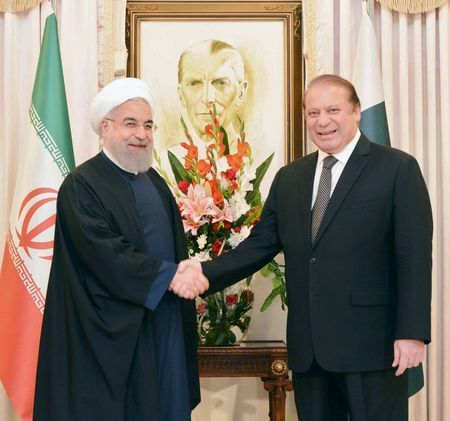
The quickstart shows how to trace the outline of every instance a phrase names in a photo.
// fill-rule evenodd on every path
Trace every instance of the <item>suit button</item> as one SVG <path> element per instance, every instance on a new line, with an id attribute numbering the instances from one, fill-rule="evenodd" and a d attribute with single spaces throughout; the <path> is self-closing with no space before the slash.
<path id="1" fill-rule="evenodd" d="M 317 263 L 318 259 L 314 257 L 313 256 L 310 260 L 310 263 L 313 264 Z"/>

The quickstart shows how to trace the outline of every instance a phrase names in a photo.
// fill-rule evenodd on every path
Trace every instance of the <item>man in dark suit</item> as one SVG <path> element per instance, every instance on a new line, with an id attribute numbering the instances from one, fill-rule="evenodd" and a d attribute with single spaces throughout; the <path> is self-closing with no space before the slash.
<path id="1" fill-rule="evenodd" d="M 335 75 L 322 75 L 312 81 L 306 90 L 304 104 L 308 134 L 319 150 L 282 168 L 275 177 L 259 223 L 254 227 L 250 236 L 234 250 L 201 266 L 211 285 L 209 295 L 258 270 L 280 251 L 284 249 L 288 306 L 287 337 L 289 364 L 292 371 L 297 411 L 301 421 L 342 421 L 349 415 L 352 421 L 399 421 L 408 419 L 407 384 L 407 369 L 419 365 L 424 359 L 425 345 L 430 339 L 432 215 L 426 186 L 416 160 L 404 152 L 372 143 L 359 131 L 360 103 L 354 88 L 349 82 Z"/>

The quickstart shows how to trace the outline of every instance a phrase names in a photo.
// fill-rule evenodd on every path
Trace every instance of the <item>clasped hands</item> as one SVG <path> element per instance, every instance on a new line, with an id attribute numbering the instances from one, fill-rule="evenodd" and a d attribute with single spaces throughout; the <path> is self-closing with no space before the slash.
<path id="1" fill-rule="evenodd" d="M 186 299 L 193 299 L 206 291 L 209 287 L 209 281 L 203 274 L 200 262 L 193 260 L 185 260 L 179 263 L 178 269 L 169 286 L 169 290 L 180 297 Z"/>

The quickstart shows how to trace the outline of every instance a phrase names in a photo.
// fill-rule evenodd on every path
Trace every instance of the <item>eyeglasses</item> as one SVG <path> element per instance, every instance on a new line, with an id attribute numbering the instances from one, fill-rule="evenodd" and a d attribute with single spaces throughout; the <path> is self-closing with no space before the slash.
<path id="1" fill-rule="evenodd" d="M 139 124 L 136 122 L 132 120 L 125 120 L 119 123 L 128 130 L 132 131 L 136 131 L 138 128 L 142 126 L 146 132 L 154 132 L 157 130 L 157 126 L 153 121 L 149 121 L 143 124 Z M 117 120 L 106 118 L 104 119 L 108 121 L 116 122 Z"/>

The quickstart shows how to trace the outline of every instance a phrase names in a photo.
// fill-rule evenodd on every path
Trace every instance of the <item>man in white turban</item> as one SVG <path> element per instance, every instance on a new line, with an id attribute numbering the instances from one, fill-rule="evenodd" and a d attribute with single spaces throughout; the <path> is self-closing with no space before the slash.
<path id="1" fill-rule="evenodd" d="M 110 83 L 93 100 L 90 116 L 92 127 L 102 139 L 103 149 L 99 154 L 78 167 L 67 176 L 59 191 L 55 232 L 54 254 L 48 287 L 41 339 L 37 374 L 34 413 L 34 421 L 85 420 L 132 421 L 190 421 L 190 411 L 200 402 L 197 360 L 196 316 L 193 298 L 208 287 L 208 280 L 194 269 L 178 273 L 178 262 L 188 256 L 182 222 L 175 202 L 167 185 L 151 167 L 154 128 L 152 99 L 147 85 L 139 79 L 125 78 Z"/>

